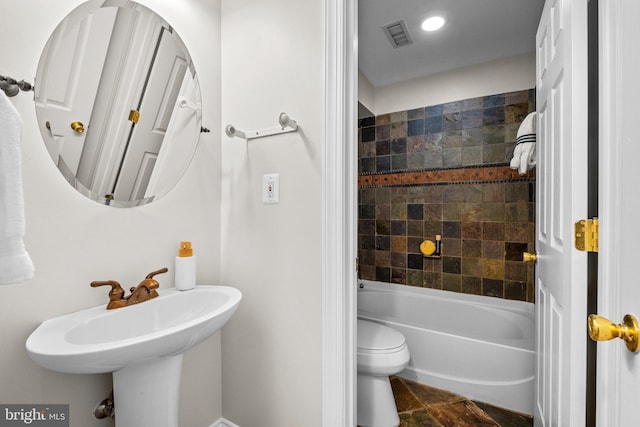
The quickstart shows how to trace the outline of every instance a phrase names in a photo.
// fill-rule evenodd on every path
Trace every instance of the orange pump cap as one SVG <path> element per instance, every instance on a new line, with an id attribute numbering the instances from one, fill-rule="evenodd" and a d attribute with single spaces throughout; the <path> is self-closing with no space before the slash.
<path id="1" fill-rule="evenodd" d="M 181 257 L 190 257 L 193 255 L 193 251 L 191 246 L 191 242 L 186 241 L 188 242 L 181 242 L 178 256 Z"/>

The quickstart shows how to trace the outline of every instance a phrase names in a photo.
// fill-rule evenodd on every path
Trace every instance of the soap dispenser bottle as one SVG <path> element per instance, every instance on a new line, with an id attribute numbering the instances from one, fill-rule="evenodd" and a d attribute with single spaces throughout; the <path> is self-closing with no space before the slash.
<path id="1" fill-rule="evenodd" d="M 181 242 L 178 254 L 175 259 L 175 285 L 176 289 L 181 291 L 193 289 L 196 283 L 196 257 L 193 253 L 193 250 L 191 246 L 191 242 Z"/>

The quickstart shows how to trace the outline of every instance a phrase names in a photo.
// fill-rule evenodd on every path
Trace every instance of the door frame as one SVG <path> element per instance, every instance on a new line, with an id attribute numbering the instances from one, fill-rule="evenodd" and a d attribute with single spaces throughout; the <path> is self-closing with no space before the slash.
<path id="1" fill-rule="evenodd" d="M 621 8 L 618 2 L 600 1 L 598 13 L 599 41 L 599 102 L 600 106 L 599 119 L 599 197 L 598 210 L 601 221 L 599 225 L 598 306 L 598 314 L 616 320 L 622 319 L 623 315 L 620 302 L 621 286 L 618 276 L 621 254 L 621 241 L 615 237 L 622 235 L 619 218 L 622 213 L 622 188 L 623 178 L 621 168 L 617 167 L 621 162 L 620 144 L 621 140 L 620 131 L 616 121 L 620 114 L 618 100 L 615 95 L 620 91 L 620 80 L 617 72 L 618 66 L 620 29 L 616 24 Z M 596 425 L 605 426 L 620 425 L 619 408 L 623 401 L 619 381 L 619 362 L 622 352 L 628 351 L 621 345 L 609 345 L 598 345 L 596 371 Z"/>
<path id="2" fill-rule="evenodd" d="M 322 426 L 356 426 L 356 361 L 355 352 L 356 334 L 355 323 L 357 307 L 356 291 L 357 199 L 357 109 L 357 0 L 326 0 L 325 6 L 325 135 L 323 173 L 323 276 L 322 280 L 323 304 L 323 341 Z M 599 10 L 600 106 L 600 141 L 616 141 L 616 127 L 611 121 L 616 115 L 616 105 L 610 94 L 615 87 L 616 31 L 615 25 L 610 25 L 619 7 L 613 2 L 600 2 Z M 620 401 L 618 382 L 610 375 L 621 346 L 606 346 L 598 349 L 597 425 L 617 425 L 616 410 Z M 613 191 L 602 191 L 599 203 L 599 216 L 610 218 L 620 210 L 620 195 L 615 191 L 621 188 L 619 170 L 611 166 L 617 164 L 618 152 L 614 144 L 601 144 L 599 160 L 600 186 Z M 618 305 L 619 285 L 615 277 L 615 264 L 619 259 L 616 243 L 602 239 L 599 247 L 607 247 L 608 257 L 600 260 L 598 276 L 598 306 L 604 312 L 613 312 L 620 318 Z M 620 232 L 614 220 L 600 224 L 601 236 L 613 236 Z M 610 112 L 606 117 L 602 111 Z"/>
<path id="3" fill-rule="evenodd" d="M 356 271 L 357 237 L 357 73 L 357 0 L 326 0 L 325 5 L 325 104 L 324 108 L 325 138 L 323 157 L 322 207 L 323 211 L 322 286 L 322 427 L 352 427 L 356 425 L 356 297 L 357 275 Z"/>

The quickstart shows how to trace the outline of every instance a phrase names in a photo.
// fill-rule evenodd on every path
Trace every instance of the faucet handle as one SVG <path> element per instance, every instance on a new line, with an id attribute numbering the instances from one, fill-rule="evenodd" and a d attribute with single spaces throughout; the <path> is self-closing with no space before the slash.
<path id="1" fill-rule="evenodd" d="M 169 270 L 165 267 L 150 273 L 135 287 L 131 287 L 130 290 L 133 293 L 136 289 L 140 288 L 144 288 L 154 297 L 159 296 L 155 290 L 155 289 L 159 288 L 159 283 L 153 277 L 158 274 L 165 273 Z"/>
<path id="2" fill-rule="evenodd" d="M 132 293 L 136 288 L 142 287 L 146 288 L 148 292 L 156 294 L 153 297 L 157 296 L 157 292 L 153 291 L 159 287 L 159 283 L 153 278 L 155 275 L 168 272 L 168 268 L 165 267 L 150 273 L 139 283 L 137 287 L 133 287 L 130 289 Z"/>
<path id="3" fill-rule="evenodd" d="M 124 298 L 124 294 L 125 292 L 121 286 L 117 281 L 110 280 L 108 281 L 94 281 L 90 283 L 90 287 L 95 287 L 107 285 L 111 286 L 111 290 L 109 291 L 109 295 L 110 301 L 115 301 L 120 300 Z"/>
<path id="4" fill-rule="evenodd" d="M 126 300 L 124 297 L 125 292 L 117 281 L 110 280 L 108 281 L 94 281 L 89 284 L 93 287 L 108 285 L 112 287 L 109 293 L 109 302 L 107 305 L 108 310 L 117 308 L 122 307 L 126 305 Z"/>
<path id="5" fill-rule="evenodd" d="M 168 272 L 168 268 L 165 267 L 158 270 L 154 271 L 150 273 L 146 276 L 146 279 L 152 279 L 155 275 Z"/>

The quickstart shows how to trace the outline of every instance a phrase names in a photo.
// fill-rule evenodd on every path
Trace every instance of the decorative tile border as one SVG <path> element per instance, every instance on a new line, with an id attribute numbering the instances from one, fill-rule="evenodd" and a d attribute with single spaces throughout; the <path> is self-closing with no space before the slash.
<path id="1" fill-rule="evenodd" d="M 358 181 L 359 187 L 411 185 L 414 184 L 432 184 L 478 182 L 485 182 L 507 180 L 519 180 L 529 178 L 535 178 L 535 168 L 523 176 L 519 175 L 517 171 L 512 169 L 508 166 L 489 166 L 487 167 L 444 169 L 433 170 L 363 175 L 359 176 Z"/>

